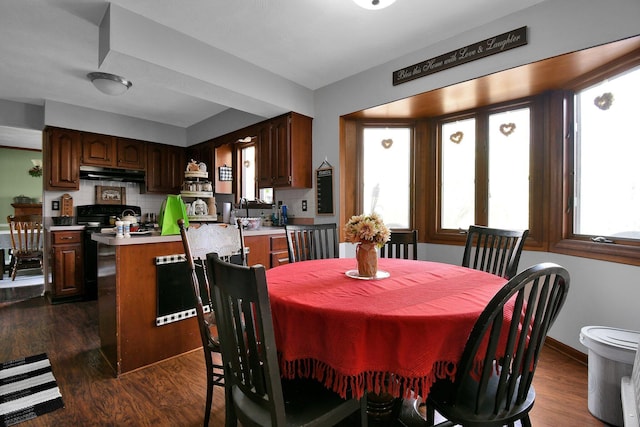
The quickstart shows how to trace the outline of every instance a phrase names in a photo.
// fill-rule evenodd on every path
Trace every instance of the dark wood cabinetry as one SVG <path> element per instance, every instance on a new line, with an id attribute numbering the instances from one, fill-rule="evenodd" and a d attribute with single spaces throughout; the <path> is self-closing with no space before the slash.
<path id="1" fill-rule="evenodd" d="M 53 275 L 52 273 L 53 285 L 51 291 L 51 299 L 53 303 L 61 300 L 82 297 L 84 292 L 83 279 L 83 259 L 82 236 L 83 231 L 51 231 L 51 238 L 52 243 L 51 247 L 53 262 Z"/>
<path id="2" fill-rule="evenodd" d="M 155 193 L 168 193 L 179 194 L 183 179 L 186 163 L 183 149 L 179 147 L 161 144 L 147 144 L 146 192 Z"/>
<path id="3" fill-rule="evenodd" d="M 281 188 L 312 188 L 312 119 L 308 117 L 292 112 L 257 125 L 258 149 L 258 186 L 262 188 L 268 187 Z"/>
<path id="4" fill-rule="evenodd" d="M 145 159 L 146 159 L 145 143 L 140 141 L 98 134 L 87 133 L 83 132 L 81 137 L 82 141 L 82 150 L 81 165 L 109 167 L 128 169 L 145 169 L 146 165 Z"/>
<path id="5" fill-rule="evenodd" d="M 143 141 L 134 140 L 125 138 L 116 138 L 117 158 L 116 167 L 120 168 L 145 170 L 146 166 L 146 143 Z"/>
<path id="6" fill-rule="evenodd" d="M 106 135 L 87 133 L 81 133 L 82 149 L 81 164 L 85 165 L 111 167 L 115 166 L 116 162 L 116 152 L 115 141 L 113 137 Z"/>
<path id="7" fill-rule="evenodd" d="M 44 133 L 43 147 L 44 173 L 45 177 L 44 182 L 45 190 L 79 190 L 80 144 L 80 135 L 77 131 L 62 129 L 47 129 Z"/>

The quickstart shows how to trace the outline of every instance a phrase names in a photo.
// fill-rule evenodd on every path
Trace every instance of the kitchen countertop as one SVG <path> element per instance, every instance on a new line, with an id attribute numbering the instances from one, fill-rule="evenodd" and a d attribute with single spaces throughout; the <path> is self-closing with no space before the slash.
<path id="1" fill-rule="evenodd" d="M 162 243 L 181 241 L 181 235 L 172 235 L 162 236 L 159 231 L 153 231 L 146 234 L 134 234 L 129 238 L 116 238 L 114 233 L 93 233 L 91 236 L 92 240 L 105 244 L 113 246 Z M 263 227 L 257 230 L 246 230 L 242 233 L 245 237 L 263 235 L 280 234 L 284 234 L 284 227 Z M 55 227 L 60 228 L 69 229 L 69 227 Z M 81 230 L 84 226 L 79 226 Z"/>

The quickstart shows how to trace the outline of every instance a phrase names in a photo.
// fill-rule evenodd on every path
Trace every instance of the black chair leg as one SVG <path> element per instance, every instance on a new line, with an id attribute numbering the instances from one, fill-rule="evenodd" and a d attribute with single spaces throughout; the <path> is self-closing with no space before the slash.
<path id="1" fill-rule="evenodd" d="M 205 411 L 204 423 L 204 427 L 208 427 L 209 423 L 212 404 L 213 392 L 213 378 L 211 372 L 208 372 L 207 383 L 207 393 Z"/>

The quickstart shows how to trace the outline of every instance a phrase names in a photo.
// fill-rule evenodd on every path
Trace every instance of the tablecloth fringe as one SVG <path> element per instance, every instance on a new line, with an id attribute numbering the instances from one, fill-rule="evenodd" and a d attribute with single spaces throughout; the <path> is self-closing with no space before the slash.
<path id="1" fill-rule="evenodd" d="M 386 372 L 370 371 L 355 375 L 344 375 L 337 372 L 331 367 L 321 361 L 310 359 L 302 359 L 293 361 L 286 361 L 280 360 L 281 373 L 283 377 L 290 379 L 297 378 L 307 378 L 314 379 L 324 384 L 328 388 L 334 391 L 343 398 L 352 397 L 360 398 L 367 391 L 379 394 L 388 393 L 397 397 L 410 397 L 415 395 L 426 396 L 435 380 L 447 378 L 453 380 L 456 372 L 456 364 L 448 362 L 436 362 L 430 374 L 422 377 L 406 377 L 396 374 L 390 374 Z"/>

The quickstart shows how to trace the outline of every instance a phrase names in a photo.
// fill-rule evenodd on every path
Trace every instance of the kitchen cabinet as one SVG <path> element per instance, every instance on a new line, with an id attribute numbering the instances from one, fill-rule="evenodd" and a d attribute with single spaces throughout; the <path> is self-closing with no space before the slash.
<path id="1" fill-rule="evenodd" d="M 80 132 L 71 130 L 55 128 L 49 128 L 44 131 L 43 150 L 43 160 L 45 177 L 44 182 L 45 190 L 79 190 L 79 185 L 81 145 Z"/>
<path id="2" fill-rule="evenodd" d="M 288 255 L 286 238 L 283 233 L 275 232 L 271 234 L 244 235 L 244 241 L 245 247 L 249 248 L 249 253 L 247 259 L 247 265 L 261 264 L 267 269 L 288 263 Z"/>
<path id="3" fill-rule="evenodd" d="M 121 168 L 143 170 L 146 168 L 146 143 L 143 141 L 134 140 L 125 138 L 116 138 L 117 156 L 117 160 L 116 167 Z"/>
<path id="4" fill-rule="evenodd" d="M 288 251 L 287 240 L 285 235 L 279 235 L 277 236 L 270 236 L 270 248 L 271 268 L 281 265 L 289 263 Z"/>
<path id="5" fill-rule="evenodd" d="M 180 147 L 161 144 L 148 144 L 146 155 L 147 159 L 146 180 L 146 191 L 151 193 L 176 194 L 180 192 L 186 164 L 184 160 L 184 150 Z"/>
<path id="6" fill-rule="evenodd" d="M 123 138 L 118 138 L 106 135 L 88 133 L 82 132 L 82 150 L 81 165 L 109 167 L 128 169 L 145 169 L 146 165 L 145 142 Z"/>
<path id="7" fill-rule="evenodd" d="M 52 302 L 60 302 L 61 300 L 81 298 L 84 292 L 83 279 L 83 258 L 82 235 L 83 231 L 77 231 L 51 231 L 51 247 L 53 262 L 53 267 L 51 297 Z"/>
<path id="8" fill-rule="evenodd" d="M 249 252 L 247 256 L 247 265 L 262 264 L 267 270 L 270 266 L 269 241 L 269 235 L 256 235 L 250 236 L 244 235 L 244 243 L 245 247 L 249 248 Z"/>
<path id="9" fill-rule="evenodd" d="M 292 112 L 257 125 L 258 151 L 258 187 L 263 188 L 269 187 L 278 188 L 312 188 L 312 118 Z"/>
<path id="10" fill-rule="evenodd" d="M 116 162 L 116 150 L 115 141 L 112 136 L 97 134 L 83 132 L 81 135 L 82 145 L 81 165 L 85 165 L 111 167 L 115 166 Z"/>

